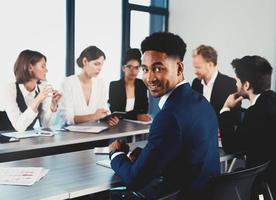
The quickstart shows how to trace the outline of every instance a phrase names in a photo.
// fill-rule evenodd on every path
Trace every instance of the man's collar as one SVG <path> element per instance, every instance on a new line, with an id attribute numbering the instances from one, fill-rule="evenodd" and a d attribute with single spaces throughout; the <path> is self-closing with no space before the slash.
<path id="1" fill-rule="evenodd" d="M 201 80 L 201 84 L 204 86 L 209 86 L 214 84 L 215 80 L 216 79 L 218 74 L 218 70 L 216 69 L 210 81 L 206 84 L 205 85 L 204 79 Z"/>
<path id="2" fill-rule="evenodd" d="M 250 106 L 256 105 L 255 104 L 257 100 L 261 94 L 259 94 L 255 95 L 255 96 Z"/>
<path id="3" fill-rule="evenodd" d="M 174 90 L 181 85 L 187 83 L 187 82 L 188 81 L 184 80 L 180 82 L 175 86 L 175 88 L 170 91 L 162 96 L 159 102 L 159 104 L 158 104 L 160 109 L 162 109 L 166 101 L 170 95 L 173 91 Z"/>

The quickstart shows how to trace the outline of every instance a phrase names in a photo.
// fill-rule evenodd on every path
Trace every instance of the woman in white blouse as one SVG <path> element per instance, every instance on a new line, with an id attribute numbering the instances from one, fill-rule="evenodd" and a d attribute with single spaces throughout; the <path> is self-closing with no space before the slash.
<path id="1" fill-rule="evenodd" d="M 109 112 L 107 101 L 107 95 L 103 81 L 97 77 L 101 70 L 105 60 L 105 53 L 95 46 L 89 46 L 81 52 L 81 53 L 77 61 L 78 66 L 83 69 L 80 75 L 72 75 L 66 78 L 62 84 L 62 94 L 63 94 L 61 107 L 67 122 L 67 123 L 72 124 L 80 123 L 90 121 L 96 121 L 106 116 Z M 119 121 L 118 117 L 114 117 L 106 122 L 110 125 L 116 125 Z"/>
<path id="2" fill-rule="evenodd" d="M 3 96 L 4 100 L 4 112 L 0 112 L 0 130 L 14 130 L 22 132 L 28 129 L 32 129 L 38 118 L 39 119 L 40 125 L 44 127 L 49 127 L 55 116 L 57 109 L 57 105 L 61 95 L 58 91 L 54 90 L 51 85 L 40 82 L 46 80 L 46 74 L 48 71 L 46 67 L 46 57 L 39 52 L 30 50 L 24 50 L 19 55 L 14 66 L 14 72 L 17 82 L 9 84 Z"/>

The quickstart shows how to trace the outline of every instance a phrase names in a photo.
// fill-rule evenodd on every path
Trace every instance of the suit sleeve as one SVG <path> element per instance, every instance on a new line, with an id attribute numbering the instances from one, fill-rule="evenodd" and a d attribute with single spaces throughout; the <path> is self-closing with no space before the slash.
<path id="1" fill-rule="evenodd" d="M 219 121 L 220 131 L 222 143 L 223 148 L 226 153 L 233 153 L 238 152 L 244 150 L 245 146 L 243 145 L 245 144 L 244 140 L 246 139 L 245 137 L 247 133 L 246 126 L 241 124 L 242 123 L 237 124 L 237 120 L 235 114 L 232 112 L 227 111 L 222 113 L 221 113 L 219 117 Z"/>
<path id="2" fill-rule="evenodd" d="M 160 175 L 166 166 L 175 158 L 177 154 L 180 150 L 180 138 L 179 129 L 176 121 L 174 116 L 167 113 L 162 115 L 157 115 L 152 125 L 149 136 L 148 143 L 142 151 L 135 163 L 132 163 L 124 153 L 115 157 L 111 162 L 112 169 L 122 178 L 123 182 L 130 186 L 138 186 L 144 183 L 154 177 Z M 172 145 L 174 148 L 169 149 Z M 161 122 L 167 122 L 165 123 L 159 123 Z"/>

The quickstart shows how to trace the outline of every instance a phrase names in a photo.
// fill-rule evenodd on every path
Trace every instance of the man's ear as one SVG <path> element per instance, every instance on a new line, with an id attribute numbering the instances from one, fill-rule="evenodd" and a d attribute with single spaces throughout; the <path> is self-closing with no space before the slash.
<path id="1" fill-rule="evenodd" d="M 179 61 L 177 64 L 177 73 L 178 77 L 179 75 L 183 74 L 184 69 L 184 65 L 183 62 Z"/>
<path id="2" fill-rule="evenodd" d="M 243 86 L 245 90 L 246 91 L 247 91 L 251 89 L 251 84 L 249 83 L 251 82 L 245 81 L 243 85 Z"/>

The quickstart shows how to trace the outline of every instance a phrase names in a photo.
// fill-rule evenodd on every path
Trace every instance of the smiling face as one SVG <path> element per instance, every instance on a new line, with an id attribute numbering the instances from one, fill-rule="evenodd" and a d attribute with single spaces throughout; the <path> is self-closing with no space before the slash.
<path id="1" fill-rule="evenodd" d="M 203 55 L 193 55 L 193 63 L 195 75 L 197 76 L 197 78 L 201 80 L 206 78 L 210 76 L 212 68 L 214 68 L 214 64 L 212 62 L 208 62 L 201 56 Z"/>
<path id="2" fill-rule="evenodd" d="M 44 58 L 40 58 L 42 59 L 40 60 L 36 63 L 34 65 L 30 64 L 29 67 L 29 72 L 32 78 L 38 80 L 38 81 L 41 80 L 46 80 L 46 75 L 48 71 L 46 65 L 46 60 Z"/>
<path id="3" fill-rule="evenodd" d="M 142 63 L 143 75 L 143 80 L 145 84 L 148 88 L 152 96 L 156 97 L 160 97 L 162 96 L 174 88 L 177 84 L 183 80 L 183 65 L 180 60 L 176 58 L 168 57 L 166 53 L 164 53 L 157 51 L 145 51 L 143 57 Z"/>
<path id="4" fill-rule="evenodd" d="M 105 60 L 103 56 L 100 57 L 94 60 L 89 61 L 85 58 L 83 58 L 83 68 L 84 72 L 87 76 L 91 78 L 94 77 L 98 76 L 101 70 Z"/>

